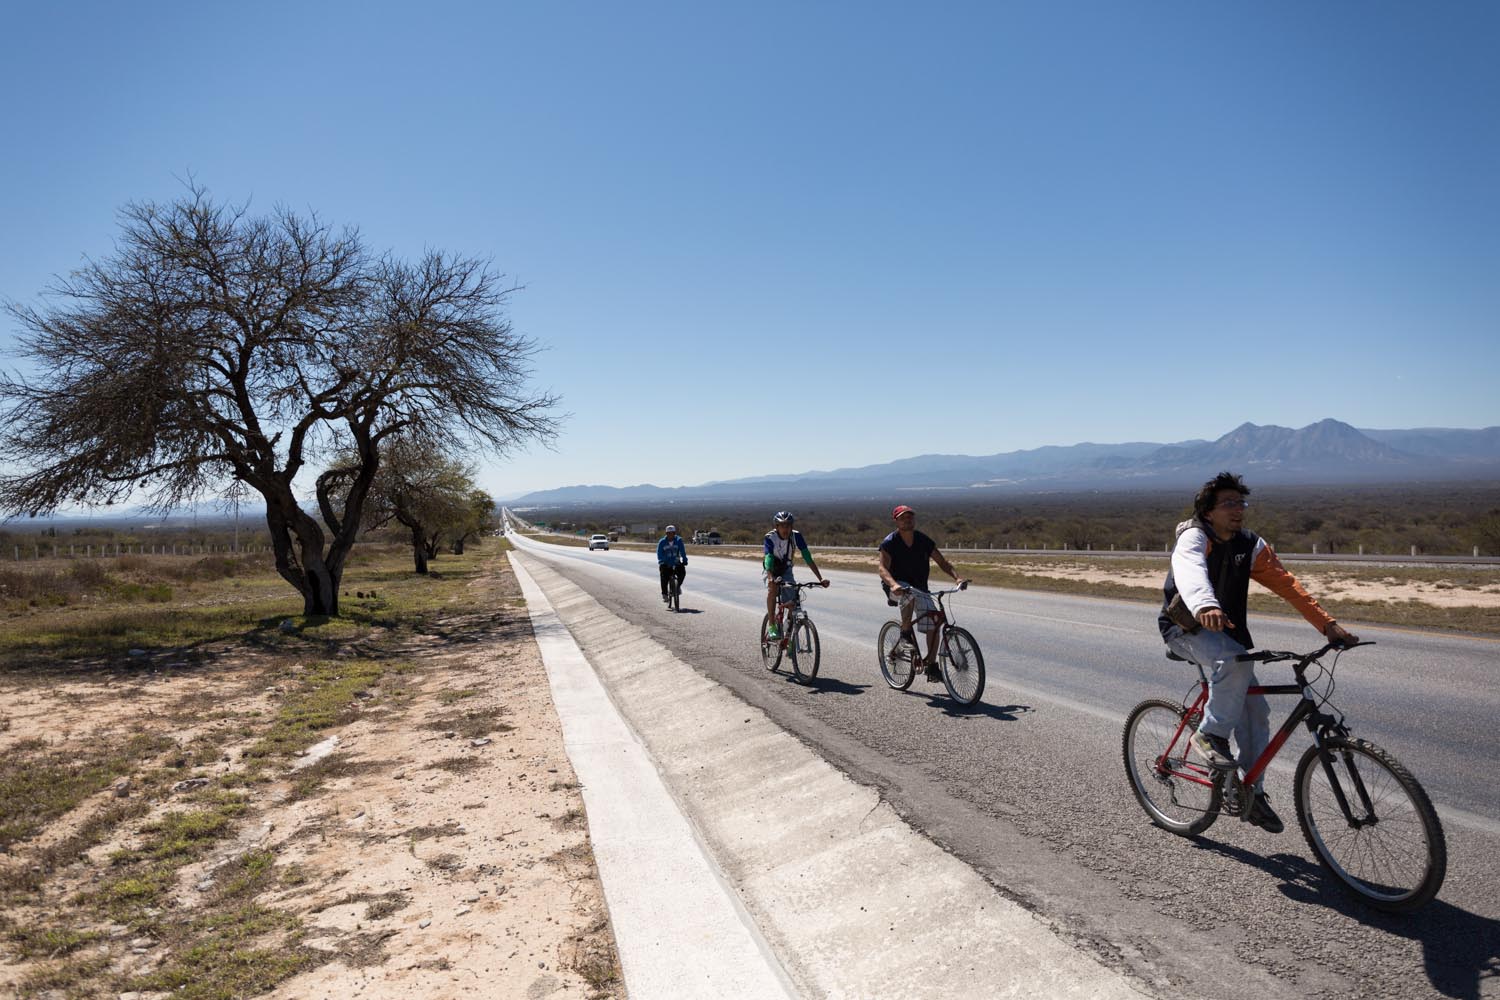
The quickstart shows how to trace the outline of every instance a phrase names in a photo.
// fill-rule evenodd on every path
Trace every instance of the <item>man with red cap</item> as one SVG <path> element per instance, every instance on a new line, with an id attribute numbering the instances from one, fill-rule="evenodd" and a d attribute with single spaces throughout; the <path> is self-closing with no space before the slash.
<path id="1" fill-rule="evenodd" d="M 968 581 L 959 578 L 955 570 L 930 537 L 915 529 L 915 511 L 907 505 L 899 505 L 891 512 L 897 528 L 883 540 L 879 547 L 879 572 L 883 587 L 889 597 L 899 602 L 901 617 L 901 641 L 917 648 L 916 638 L 912 630 L 914 611 L 918 617 L 937 608 L 927 591 L 931 560 L 963 587 Z M 928 631 L 925 676 L 928 681 L 941 681 L 941 675 L 936 663 L 938 634 L 936 629 Z"/>

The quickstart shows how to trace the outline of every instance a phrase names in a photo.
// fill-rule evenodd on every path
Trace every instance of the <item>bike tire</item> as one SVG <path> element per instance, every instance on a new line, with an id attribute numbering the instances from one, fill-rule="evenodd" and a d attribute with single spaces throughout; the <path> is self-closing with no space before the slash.
<path id="1" fill-rule="evenodd" d="M 773 672 L 777 672 L 782 656 L 782 645 L 779 639 L 772 640 L 768 636 L 768 630 L 771 620 L 770 615 L 764 615 L 760 631 L 761 652 L 766 669 Z"/>
<path id="2" fill-rule="evenodd" d="M 910 687 L 915 675 L 915 653 L 908 656 L 893 656 L 892 652 L 900 637 L 900 623 L 895 621 L 889 621 L 882 626 L 877 643 L 877 654 L 881 672 L 887 684 L 895 690 L 905 690 Z"/>
<path id="3" fill-rule="evenodd" d="M 1191 757 L 1188 741 L 1189 727 L 1183 727 L 1176 740 L 1172 742 L 1185 713 L 1183 706 L 1165 700 L 1154 699 L 1141 702 L 1128 714 L 1122 735 L 1122 751 L 1126 772 L 1137 800 L 1153 823 L 1179 836 L 1194 837 L 1212 825 L 1220 814 L 1223 792 L 1223 775 Z M 1188 775 L 1213 782 L 1207 786 L 1188 779 Z M 1165 770 L 1158 766 L 1165 756 Z"/>
<path id="4" fill-rule="evenodd" d="M 680 583 L 674 578 L 670 584 L 669 597 L 669 607 L 674 612 L 680 612 L 680 604 L 681 588 Z"/>
<path id="5" fill-rule="evenodd" d="M 978 702 L 984 690 L 986 676 L 983 657 L 976 640 L 967 630 L 955 626 L 947 629 L 943 641 L 947 656 L 942 658 L 942 671 L 944 682 L 953 700 L 964 706 L 970 706 Z"/>
<path id="6" fill-rule="evenodd" d="M 809 619 L 802 619 L 793 624 L 788 643 L 789 655 L 794 674 L 800 681 L 807 682 L 816 678 L 820 662 L 820 643 L 816 626 Z"/>
<path id="7" fill-rule="evenodd" d="M 1328 737 L 1321 747 L 1309 747 L 1299 762 L 1294 779 L 1294 794 L 1299 824 L 1308 843 L 1320 863 L 1353 895 L 1376 909 L 1391 912 L 1410 912 L 1428 903 L 1439 891 L 1446 875 L 1447 853 L 1444 832 L 1428 795 L 1411 773 L 1387 752 L 1366 740 Z M 1355 815 L 1373 816 L 1376 821 L 1353 827 L 1346 819 L 1334 793 L 1335 782 L 1343 790 Z M 1365 811 L 1366 799 L 1374 809 Z"/>

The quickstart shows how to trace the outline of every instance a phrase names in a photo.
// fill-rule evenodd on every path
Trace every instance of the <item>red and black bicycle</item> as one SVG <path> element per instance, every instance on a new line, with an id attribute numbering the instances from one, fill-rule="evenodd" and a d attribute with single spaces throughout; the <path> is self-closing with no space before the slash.
<path id="1" fill-rule="evenodd" d="M 1240 660 L 1292 663 L 1296 684 L 1252 686 L 1248 694 L 1299 696 L 1299 701 L 1241 782 L 1234 769 L 1216 770 L 1190 754 L 1189 737 L 1200 723 L 1209 688 L 1201 665 L 1195 697 L 1190 701 L 1145 700 L 1127 716 L 1122 742 L 1125 767 L 1137 799 L 1155 824 L 1180 836 L 1197 836 L 1224 814 L 1247 819 L 1255 785 L 1297 726 L 1305 723 L 1313 741 L 1296 766 L 1292 791 L 1299 824 L 1318 861 L 1359 899 L 1378 909 L 1400 913 L 1420 908 L 1437 895 L 1446 874 L 1446 841 L 1437 815 L 1421 784 L 1392 755 L 1370 742 L 1352 737 L 1343 715 L 1330 704 L 1338 653 L 1364 643 L 1341 647 L 1331 643 L 1312 653 L 1265 651 L 1243 654 Z M 1320 659 L 1332 651 L 1336 655 L 1326 666 Z"/>

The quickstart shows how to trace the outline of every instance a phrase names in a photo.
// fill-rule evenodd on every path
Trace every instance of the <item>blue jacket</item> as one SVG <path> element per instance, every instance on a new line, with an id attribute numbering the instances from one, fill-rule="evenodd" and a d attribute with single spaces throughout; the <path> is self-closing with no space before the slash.
<path id="1" fill-rule="evenodd" d="M 683 538 L 679 535 L 674 539 L 670 539 L 665 536 L 659 540 L 657 548 L 658 565 L 674 565 L 679 562 L 686 564 L 687 560 Z"/>

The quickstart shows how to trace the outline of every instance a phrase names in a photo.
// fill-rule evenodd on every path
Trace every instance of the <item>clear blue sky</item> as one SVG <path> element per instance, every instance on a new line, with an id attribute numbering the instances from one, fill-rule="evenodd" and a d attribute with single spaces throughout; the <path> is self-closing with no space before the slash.
<path id="1" fill-rule="evenodd" d="M 1500 11 L 1496 3 L 1128 3 L 386 4 L 11 4 L 0 76 L 0 295 L 29 303 L 53 275 L 109 250 L 124 201 L 175 198 L 188 171 L 224 200 L 309 207 L 404 255 L 431 246 L 485 257 L 526 287 L 512 302 L 515 325 L 547 346 L 536 380 L 563 395 L 570 418 L 557 445 L 487 466 L 482 479 L 498 495 L 581 482 L 675 484 L 877 462 L 932 450 L 978 454 L 1051 444 L 1214 437 L 1245 421 L 1299 426 L 1330 415 L 1366 428 L 1500 424 Z M 0 318 L 0 348 L 14 344 L 14 323 Z"/>

